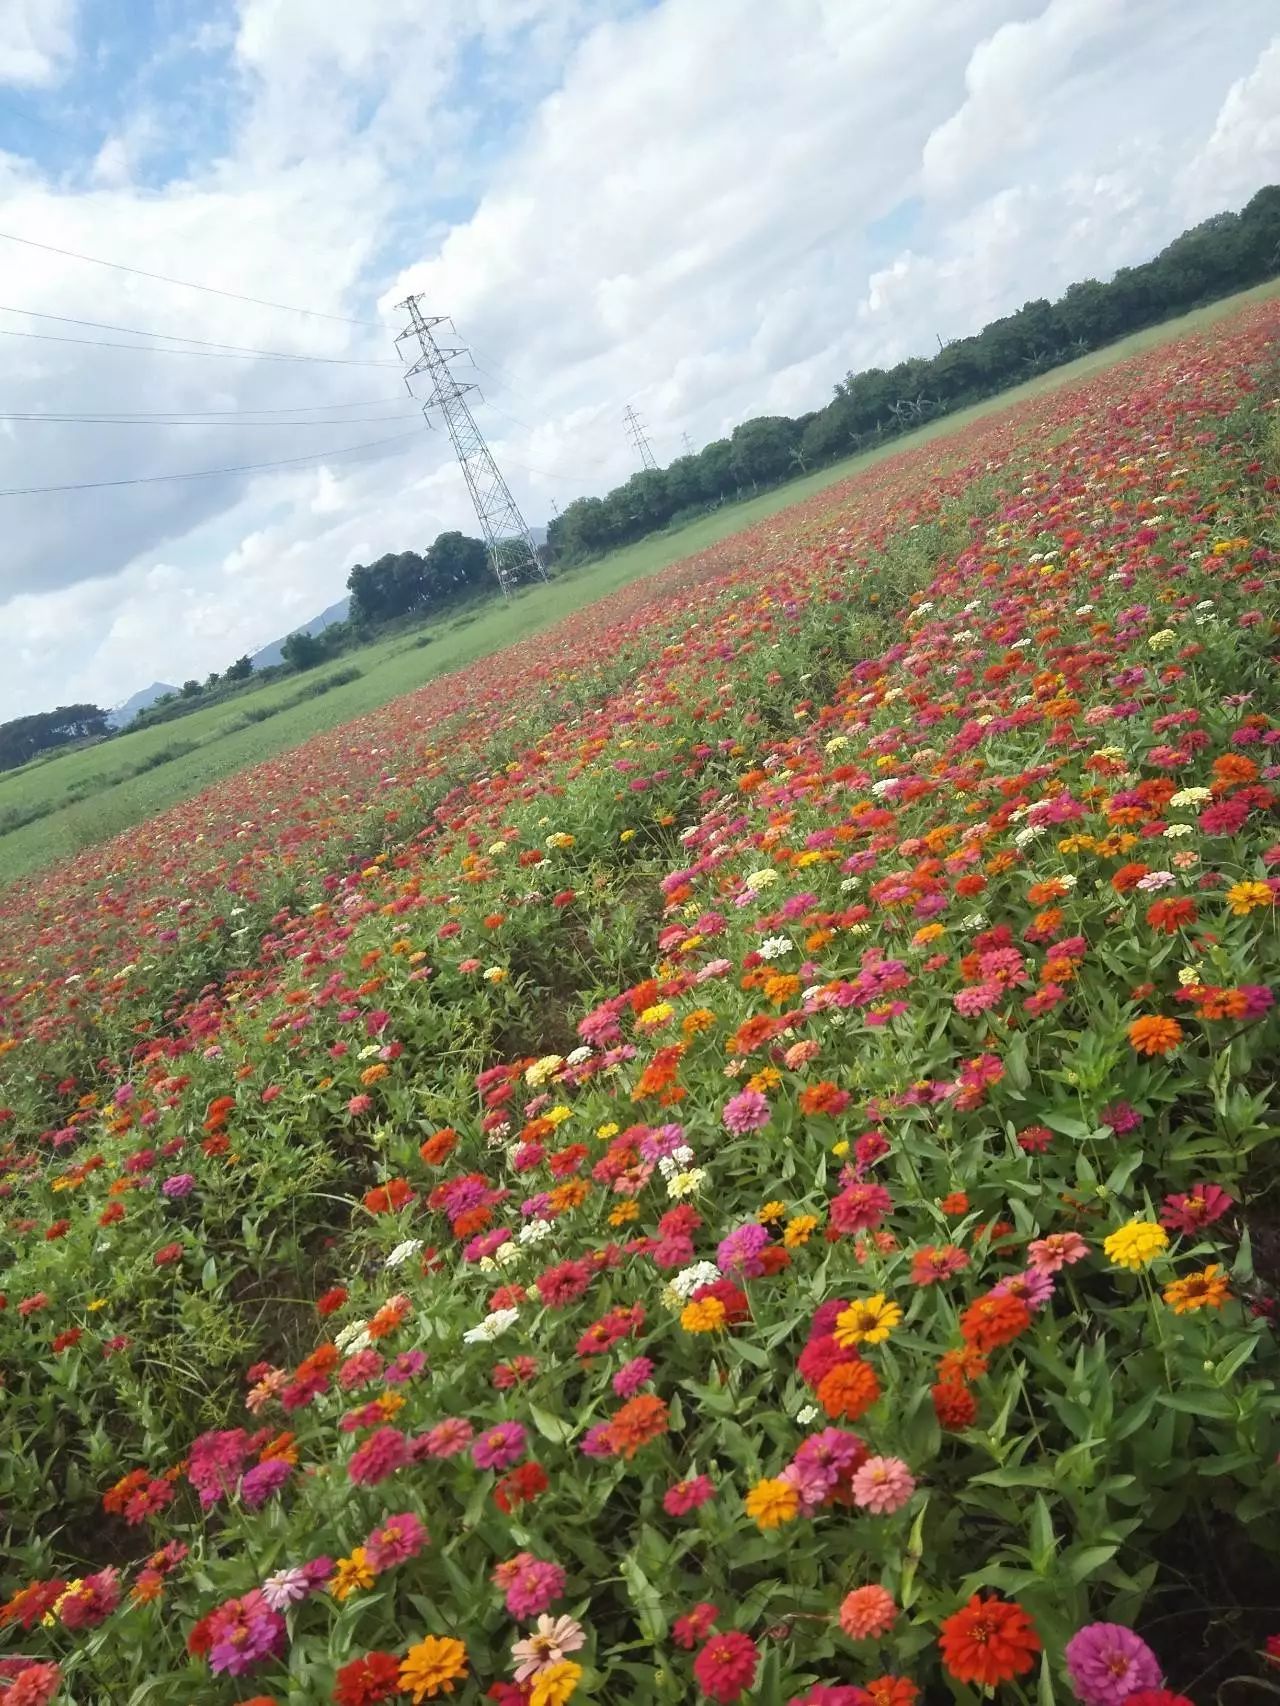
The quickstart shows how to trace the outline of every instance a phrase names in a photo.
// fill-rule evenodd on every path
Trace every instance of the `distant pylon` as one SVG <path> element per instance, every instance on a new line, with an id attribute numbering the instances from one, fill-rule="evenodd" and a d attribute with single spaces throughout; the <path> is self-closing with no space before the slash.
<path id="1" fill-rule="evenodd" d="M 649 470 L 656 470 L 658 466 L 644 431 L 644 424 L 629 403 L 624 412 L 624 418 L 631 441 L 641 456 L 642 466 Z"/>
<path id="2" fill-rule="evenodd" d="M 685 430 L 682 434 L 682 441 L 686 455 L 691 455 L 695 451 L 692 442 L 688 433 Z"/>
<path id="3" fill-rule="evenodd" d="M 420 294 L 397 305 L 410 316 L 410 325 L 396 338 L 397 348 L 404 340 L 416 337 L 421 353 L 405 375 L 408 390 L 412 377 L 425 371 L 433 384 L 431 394 L 423 403 L 424 415 L 438 408 L 443 416 L 456 455 L 468 487 L 489 554 L 491 565 L 504 596 L 509 596 L 515 586 L 534 579 L 547 580 L 547 574 L 530 531 L 472 415 L 464 394 L 477 388 L 471 382 L 459 382 L 449 365 L 451 360 L 469 353 L 461 346 L 443 348 L 435 341 L 434 328 L 447 321 L 445 316 L 422 314 Z"/>

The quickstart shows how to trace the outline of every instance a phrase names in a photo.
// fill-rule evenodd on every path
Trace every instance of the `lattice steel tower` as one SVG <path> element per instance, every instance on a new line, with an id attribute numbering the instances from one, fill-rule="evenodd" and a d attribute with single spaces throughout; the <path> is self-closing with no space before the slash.
<path id="1" fill-rule="evenodd" d="M 397 348 L 407 339 L 417 339 L 421 354 L 406 373 L 406 385 L 413 396 L 410 380 L 419 373 L 428 374 L 433 390 L 423 404 L 424 415 L 437 408 L 443 416 L 456 455 L 468 487 L 496 578 L 505 597 L 515 586 L 532 580 L 548 578 L 530 531 L 472 415 L 465 393 L 477 389 L 474 383 L 458 381 L 449 362 L 469 353 L 463 346 L 440 347 L 434 336 L 434 328 L 448 322 L 445 316 L 423 315 L 421 295 L 409 296 L 398 308 L 409 313 L 410 325 L 396 338 Z"/>
<path id="2" fill-rule="evenodd" d="M 624 412 L 624 418 L 631 441 L 641 456 L 642 466 L 646 469 L 656 471 L 658 466 L 644 431 L 644 424 L 636 414 L 634 408 L 629 404 Z"/>

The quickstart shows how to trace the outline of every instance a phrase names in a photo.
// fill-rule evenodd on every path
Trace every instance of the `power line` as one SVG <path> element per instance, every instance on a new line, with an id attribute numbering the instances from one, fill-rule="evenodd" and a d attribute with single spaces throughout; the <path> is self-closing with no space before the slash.
<path id="1" fill-rule="evenodd" d="M 330 409 L 359 409 L 403 403 L 403 396 L 393 395 L 372 399 L 341 401 L 326 400 L 323 404 L 234 408 L 208 410 L 184 409 L 141 411 L 103 409 L 97 412 L 84 414 L 82 418 L 147 421 L 163 422 L 174 416 L 197 416 L 292 415 L 312 412 L 319 408 Z M 64 414 L 40 415 L 33 413 L 25 413 L 18 418 L 39 419 L 62 419 Z M 67 417 L 81 418 L 79 412 L 65 411 Z"/>
<path id="2" fill-rule="evenodd" d="M 419 428 L 413 431 L 363 443 L 271 462 L 103 481 L 66 483 L 53 485 L 0 489 L 0 497 L 120 487 L 167 481 L 205 478 L 267 470 L 306 463 L 315 465 L 336 456 L 349 455 L 419 436 Z"/>
<path id="3" fill-rule="evenodd" d="M 173 343 L 192 344 L 213 350 L 286 359 L 332 359 L 312 357 L 304 352 L 281 352 L 253 346 L 241 346 L 220 340 L 208 340 L 187 335 L 169 334 L 154 330 L 73 317 L 0 304 L 0 311 L 20 314 L 44 320 L 101 330 L 125 333 L 129 335 L 154 338 Z"/>
<path id="4" fill-rule="evenodd" d="M 180 355 L 230 359 L 265 359 L 385 368 L 396 366 L 393 362 L 360 358 L 346 358 L 247 350 L 243 353 L 231 350 L 170 348 L 118 343 L 110 340 L 87 339 L 57 334 L 24 331 L 0 327 L 0 335 L 94 347 L 104 347 L 129 350 L 135 353 Z"/>
<path id="5" fill-rule="evenodd" d="M 207 419 L 61 414 L 42 414 L 0 411 L 0 420 L 33 424 L 68 424 L 100 426 L 227 428 L 268 428 L 288 430 L 313 426 L 383 424 L 412 418 L 411 414 L 401 413 L 359 418 L 337 417 L 303 420 Z"/>
<path id="6" fill-rule="evenodd" d="M 286 311 L 342 323 L 385 330 L 380 323 L 257 298 L 253 296 L 167 275 L 88 255 L 8 232 L 0 232 L 0 239 L 51 253 L 165 283 L 281 311 Z"/>

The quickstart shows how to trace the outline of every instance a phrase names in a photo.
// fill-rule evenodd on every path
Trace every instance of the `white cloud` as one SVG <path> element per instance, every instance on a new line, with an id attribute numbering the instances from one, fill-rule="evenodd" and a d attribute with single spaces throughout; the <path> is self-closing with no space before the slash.
<path id="1" fill-rule="evenodd" d="M 75 46 L 74 33 L 77 0 L 0 0 L 0 84 L 22 87 L 41 87 L 54 83 L 63 72 Z"/>
<path id="2" fill-rule="evenodd" d="M 1267 176 L 1279 176 L 1273 0 L 1001 0 L 903 0 L 883 8 L 826 0 L 435 0 L 426 18 L 418 0 L 239 0 L 235 29 L 209 36 L 207 78 L 226 83 L 227 132 L 207 152 L 144 188 L 137 181 L 173 141 L 145 106 L 87 142 L 79 176 L 0 154 L 0 230 L 372 324 L 282 314 L 4 245 L 5 299 L 56 313 L 344 359 L 390 360 L 396 303 L 412 288 L 453 318 L 480 365 L 480 419 L 531 521 L 632 471 L 620 412 L 634 398 L 662 461 L 756 413 L 817 407 L 848 368 L 895 360 L 1089 273 L 1100 276 L 1154 251 L 1192 218 L 1241 201 Z M 0 716 L 71 696 L 117 701 L 154 676 L 204 675 L 334 601 L 351 565 L 475 522 L 441 431 L 389 456 L 260 475 L 6 501 L 0 629 L 20 646 L 0 685 Z M 0 487 L 237 465 L 386 436 L 415 425 L 395 368 L 163 357 L 4 337 L 10 409 L 313 409 L 326 428 L 0 426 Z M 0 314 L 0 329 L 78 331 Z"/>

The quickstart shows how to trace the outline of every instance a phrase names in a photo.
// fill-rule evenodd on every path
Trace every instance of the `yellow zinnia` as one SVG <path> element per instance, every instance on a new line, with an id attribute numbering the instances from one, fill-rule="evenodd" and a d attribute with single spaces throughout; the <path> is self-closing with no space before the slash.
<path id="1" fill-rule="evenodd" d="M 559 1660 L 538 1671 L 532 1680 L 531 1691 L 529 1698 L 530 1706 L 563 1706 L 571 1697 L 583 1673 L 581 1666 L 569 1660 Z"/>
<path id="2" fill-rule="evenodd" d="M 400 1666 L 399 1677 L 400 1691 L 411 1695 L 416 1706 L 424 1700 L 431 1699 L 442 1693 L 452 1694 L 454 1682 L 465 1675 L 467 1668 L 467 1651 L 463 1642 L 449 1637 L 428 1636 L 410 1648 Z"/>
<path id="3" fill-rule="evenodd" d="M 818 1217 L 813 1215 L 798 1215 L 788 1221 L 783 1231 L 783 1243 L 786 1248 L 794 1248 L 805 1244 L 811 1234 L 819 1224 Z"/>
<path id="4" fill-rule="evenodd" d="M 371 1588 L 376 1580 L 376 1573 L 369 1563 L 364 1547 L 355 1547 L 349 1557 L 339 1559 L 329 1582 L 329 1590 L 338 1601 L 343 1602 L 356 1590 Z"/>
<path id="5" fill-rule="evenodd" d="M 1245 916 L 1254 909 L 1272 904 L 1274 898 L 1268 883 L 1260 881 L 1250 880 L 1235 883 L 1226 890 L 1225 897 L 1230 911 L 1237 916 Z"/>
<path id="6" fill-rule="evenodd" d="M 719 1331 L 724 1327 L 727 1313 L 724 1303 L 718 1297 L 708 1297 L 700 1300 L 687 1302 L 681 1313 L 680 1325 L 688 1333 L 699 1333 Z"/>
<path id="7" fill-rule="evenodd" d="M 837 1316 L 834 1335 L 839 1346 L 848 1349 L 860 1343 L 876 1344 L 887 1340 L 893 1328 L 900 1324 L 903 1313 L 901 1307 L 887 1299 L 883 1293 L 877 1293 L 866 1299 L 855 1300 Z"/>
<path id="8" fill-rule="evenodd" d="M 795 1487 L 782 1479 L 762 1479 L 750 1490 L 745 1501 L 746 1512 L 762 1531 L 776 1528 L 794 1519 L 799 1511 L 799 1499 Z"/>
<path id="9" fill-rule="evenodd" d="M 1156 1223 L 1134 1219 L 1106 1237 L 1103 1246 L 1107 1255 L 1114 1264 L 1137 1272 L 1168 1247 L 1168 1236 L 1163 1227 Z"/>

